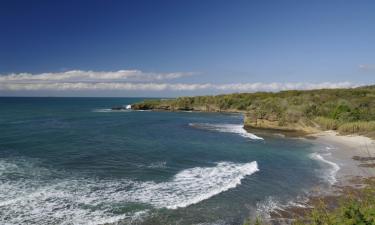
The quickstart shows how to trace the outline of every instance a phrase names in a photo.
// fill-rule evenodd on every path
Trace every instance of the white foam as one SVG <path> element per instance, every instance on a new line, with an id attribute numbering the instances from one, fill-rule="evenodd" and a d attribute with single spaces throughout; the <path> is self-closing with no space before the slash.
<path id="1" fill-rule="evenodd" d="M 157 162 L 151 163 L 151 164 L 146 167 L 148 168 L 166 168 L 166 161 L 159 161 Z"/>
<path id="2" fill-rule="evenodd" d="M 281 203 L 275 198 L 271 196 L 268 196 L 266 199 L 256 204 L 256 211 L 257 215 L 262 217 L 263 218 L 270 218 L 270 214 L 272 213 L 276 213 L 283 210 L 283 207 Z"/>
<path id="3" fill-rule="evenodd" d="M 97 109 L 92 110 L 92 112 L 106 113 L 115 112 L 129 112 L 133 111 L 131 109 L 131 105 L 129 109 L 129 105 L 127 105 L 125 109 L 121 109 L 115 110 L 109 108 Z"/>
<path id="4" fill-rule="evenodd" d="M 336 177 L 337 172 L 341 169 L 340 168 L 339 165 L 331 161 L 327 160 L 320 155 L 321 154 L 316 153 L 312 153 L 310 156 L 311 158 L 322 162 L 330 166 L 330 170 L 328 172 L 328 176 L 326 176 L 328 181 L 331 185 L 337 182 Z"/>
<path id="5" fill-rule="evenodd" d="M 333 146 L 326 146 L 325 149 L 328 150 L 332 150 L 337 149 Z"/>
<path id="6" fill-rule="evenodd" d="M 257 216 L 261 216 L 263 218 L 271 219 L 271 213 L 277 214 L 280 215 L 280 212 L 287 210 L 291 207 L 296 207 L 304 209 L 306 209 L 312 207 L 307 204 L 308 200 L 308 198 L 300 196 L 298 196 L 292 200 L 286 201 L 280 201 L 279 197 L 269 196 L 262 201 L 257 203 L 256 206 L 256 212 Z"/>
<path id="7" fill-rule="evenodd" d="M 241 183 L 241 181 L 245 176 L 250 175 L 258 171 L 257 163 L 254 160 L 254 162 L 242 164 L 226 162 L 220 162 L 214 167 L 197 167 L 184 170 L 174 176 L 174 177 L 171 181 L 159 183 L 149 182 L 135 184 L 135 188 L 125 194 L 130 194 L 129 198 L 133 200 L 151 204 L 156 207 L 174 209 L 181 207 L 185 207 L 199 202 L 235 187 Z"/>
<path id="8" fill-rule="evenodd" d="M 112 112 L 112 109 L 94 109 L 93 112 L 102 112 L 107 113 L 108 112 Z"/>
<path id="9" fill-rule="evenodd" d="M 264 140 L 263 138 L 256 135 L 248 132 L 245 130 L 243 125 L 239 124 L 220 124 L 200 123 L 189 123 L 190 126 L 199 128 L 204 129 L 216 131 L 220 132 L 233 133 L 237 134 L 243 137 L 252 139 L 257 140 Z"/>
<path id="10" fill-rule="evenodd" d="M 121 179 L 117 180 L 105 180 L 64 178 L 52 179 L 47 182 L 38 178 L 52 174 L 35 166 L 35 170 L 42 171 L 35 175 L 29 168 L 27 170 L 20 168 L 24 165 L 13 165 L 9 163 L 1 168 L 12 168 L 23 174 L 25 178 L 8 181 L 0 178 L 0 223 L 17 224 L 33 223 L 38 224 L 94 224 L 113 223 L 120 220 L 131 221 L 139 217 L 148 205 L 158 208 L 176 209 L 194 204 L 237 186 L 245 176 L 250 175 L 259 170 L 255 161 L 248 163 L 219 162 L 214 167 L 197 167 L 183 170 L 175 175 L 171 180 L 164 182 L 144 182 Z M 120 205 L 135 204 L 146 204 L 143 208 L 124 214 L 113 214 L 113 208 Z M 4 165 L 1 161 L 0 165 Z"/>

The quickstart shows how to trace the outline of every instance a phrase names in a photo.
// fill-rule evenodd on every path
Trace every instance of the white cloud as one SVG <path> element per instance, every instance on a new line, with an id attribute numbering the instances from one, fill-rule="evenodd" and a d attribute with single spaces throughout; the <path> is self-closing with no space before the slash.
<path id="1" fill-rule="evenodd" d="M 275 91 L 297 89 L 302 90 L 328 88 L 341 88 L 354 87 L 359 86 L 349 82 L 343 82 L 333 83 L 329 82 L 319 83 L 282 83 L 278 82 L 270 83 L 230 83 L 226 84 L 204 83 L 187 83 L 165 82 L 168 80 L 172 80 L 196 74 L 191 72 L 159 73 L 148 73 L 137 70 L 122 70 L 111 72 L 101 72 L 91 71 L 73 70 L 59 73 L 44 73 L 38 74 L 22 73 L 16 74 L 0 75 L 0 91 L 97 91 L 109 91 L 113 90 L 128 91 L 176 91 L 238 92 Z"/>
<path id="2" fill-rule="evenodd" d="M 232 84 L 214 85 L 214 89 L 223 90 L 246 91 L 269 91 L 292 90 L 309 90 L 314 89 L 331 88 L 343 88 L 354 87 L 359 86 L 348 82 L 343 82 L 333 83 L 329 82 L 317 83 L 306 83 L 302 82 L 296 83 L 282 83 L 274 82 L 272 83 L 242 83 Z"/>
<path id="3" fill-rule="evenodd" d="M 355 87 L 359 86 L 348 82 L 332 83 L 328 82 L 322 83 L 243 83 L 221 84 L 203 83 L 205 84 L 167 83 L 117 83 L 119 82 L 111 83 L 88 83 L 78 82 L 76 83 L 0 83 L 0 90 L 5 91 L 5 90 L 12 91 L 27 91 L 31 90 L 35 91 L 40 90 L 63 91 L 106 90 L 140 91 L 185 91 L 208 90 L 239 92 L 273 91 L 288 90 L 296 89 L 303 90 L 327 88 L 344 88 Z"/>
<path id="4" fill-rule="evenodd" d="M 100 82 L 107 81 L 105 82 L 133 81 L 131 82 L 140 81 L 153 81 L 170 80 L 193 75 L 196 73 L 190 72 L 161 73 L 155 73 L 143 72 L 139 70 L 127 70 L 111 71 L 107 72 L 103 71 L 93 71 L 71 70 L 72 71 L 53 73 L 43 73 L 39 74 L 21 73 L 16 74 L 0 75 L 0 82 L 14 82 L 12 83 L 21 82 Z"/>

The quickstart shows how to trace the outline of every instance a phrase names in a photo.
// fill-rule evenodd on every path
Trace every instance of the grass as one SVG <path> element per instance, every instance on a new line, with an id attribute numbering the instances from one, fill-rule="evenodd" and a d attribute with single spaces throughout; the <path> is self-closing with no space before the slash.
<path id="1" fill-rule="evenodd" d="M 375 131 L 375 121 L 359 121 L 355 122 L 351 122 L 343 124 L 342 125 L 338 127 L 338 131 L 343 134 L 358 133 L 366 133 L 370 132 Z"/>
<path id="2" fill-rule="evenodd" d="M 321 117 L 317 117 L 316 119 L 315 117 L 315 122 L 317 122 L 322 129 L 327 130 L 337 130 L 340 125 L 340 124 L 337 120 L 329 118 Z"/>

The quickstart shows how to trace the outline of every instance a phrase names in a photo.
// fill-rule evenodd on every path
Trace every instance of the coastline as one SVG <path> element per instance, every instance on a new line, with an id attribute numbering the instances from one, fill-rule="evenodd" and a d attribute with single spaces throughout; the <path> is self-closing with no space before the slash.
<path id="1" fill-rule="evenodd" d="M 298 123 L 291 125 L 280 126 L 273 122 L 265 120 L 259 120 L 255 125 L 246 112 L 237 110 L 219 110 L 195 109 L 193 108 L 188 110 L 164 108 L 150 108 L 151 111 L 193 112 L 236 113 L 243 115 L 243 128 L 249 133 L 260 134 L 265 133 L 275 135 L 280 135 L 289 138 L 302 138 L 326 149 L 329 156 L 329 162 L 332 161 L 340 167 L 336 175 L 337 181 L 334 185 L 348 185 L 353 178 L 354 177 L 375 177 L 375 140 L 365 136 L 356 134 L 340 134 L 336 131 L 330 130 L 323 131 L 317 124 L 308 125 L 304 123 Z"/>
<path id="2" fill-rule="evenodd" d="M 357 135 L 342 135 L 334 131 L 323 131 L 317 127 L 312 127 L 305 124 L 298 124 L 298 126 L 288 127 L 276 126 L 273 124 L 258 123 L 259 126 L 251 126 L 251 124 L 246 122 L 247 117 L 245 113 L 240 111 L 219 111 L 218 113 L 238 113 L 244 115 L 243 128 L 249 133 L 262 136 L 262 134 L 281 136 L 287 138 L 296 138 L 311 142 L 314 146 L 314 153 L 317 158 L 314 158 L 329 167 L 331 166 L 334 171 L 326 176 L 333 176 L 333 179 L 324 184 L 318 184 L 312 187 L 311 193 L 306 198 L 302 197 L 301 201 L 292 202 L 288 205 L 280 207 L 277 204 L 275 209 L 269 212 L 269 216 L 267 220 L 273 224 L 289 224 L 291 220 L 299 217 L 311 211 L 311 209 L 322 201 L 332 208 L 337 207 L 340 197 L 348 193 L 352 193 L 364 186 L 364 180 L 367 178 L 375 177 L 375 159 L 370 158 L 375 156 L 375 141 L 369 137 Z M 157 109 L 151 109 L 151 111 L 198 112 L 208 112 L 212 113 L 214 111 L 198 110 L 179 110 Z"/>
<path id="3" fill-rule="evenodd" d="M 364 136 L 356 135 L 341 135 L 334 131 L 322 131 L 314 133 L 298 136 L 284 136 L 290 138 L 300 138 L 315 145 L 315 153 L 321 157 L 319 160 L 333 167 L 338 166 L 338 170 L 334 172 L 335 181 L 328 185 L 313 187 L 310 194 L 304 200 L 295 202 L 294 204 L 283 207 L 278 207 L 274 210 L 270 211 L 268 221 L 272 224 L 290 224 L 295 218 L 303 218 L 303 216 L 311 212 L 314 206 L 318 206 L 324 203 L 328 208 L 333 209 L 338 207 L 341 197 L 345 195 L 356 195 L 359 189 L 364 187 L 369 179 L 374 179 L 375 175 L 375 140 Z M 270 129 L 269 132 L 275 132 Z"/>
<path id="4" fill-rule="evenodd" d="M 341 135 L 333 131 L 324 131 L 308 135 L 309 136 L 315 138 L 312 141 L 325 147 L 330 161 L 336 163 L 340 168 L 337 172 L 336 176 L 337 182 L 335 185 L 349 185 L 354 177 L 362 177 L 366 178 L 375 176 L 375 168 L 371 167 L 375 161 L 371 159 L 375 156 L 375 141 L 367 137 L 358 135 Z"/>

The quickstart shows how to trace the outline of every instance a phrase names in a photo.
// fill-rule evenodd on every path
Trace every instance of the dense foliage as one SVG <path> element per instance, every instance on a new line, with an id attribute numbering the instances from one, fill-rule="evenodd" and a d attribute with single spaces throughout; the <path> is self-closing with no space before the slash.
<path id="1" fill-rule="evenodd" d="M 310 126 L 318 126 L 323 129 L 330 129 L 337 130 L 344 133 L 367 133 L 375 131 L 375 86 L 367 86 L 363 87 L 350 89 L 328 89 L 301 91 L 283 91 L 276 93 L 263 92 L 253 93 L 240 93 L 212 96 L 182 97 L 174 99 L 160 100 L 149 100 L 132 106 L 137 109 L 183 110 L 216 111 L 238 111 L 246 113 L 257 119 L 277 122 L 279 126 L 283 126 L 287 124 L 302 122 Z"/>

